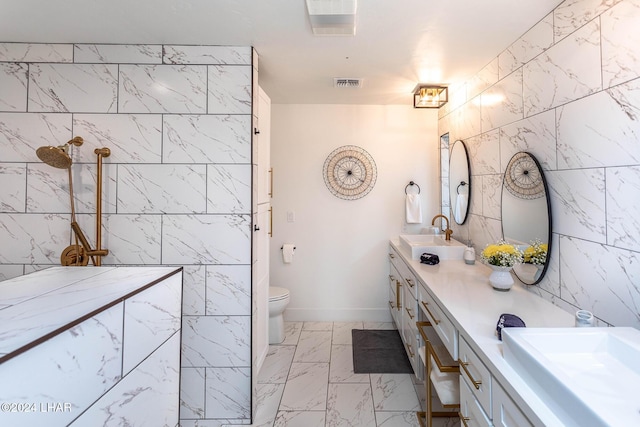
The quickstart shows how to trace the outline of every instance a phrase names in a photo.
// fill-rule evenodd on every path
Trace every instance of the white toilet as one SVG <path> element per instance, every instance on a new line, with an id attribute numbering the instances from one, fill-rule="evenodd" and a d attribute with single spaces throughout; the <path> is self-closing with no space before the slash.
<path id="1" fill-rule="evenodd" d="M 269 344 L 279 344 L 284 341 L 285 337 L 283 313 L 290 300 L 290 294 L 288 289 L 280 287 L 269 287 Z"/>

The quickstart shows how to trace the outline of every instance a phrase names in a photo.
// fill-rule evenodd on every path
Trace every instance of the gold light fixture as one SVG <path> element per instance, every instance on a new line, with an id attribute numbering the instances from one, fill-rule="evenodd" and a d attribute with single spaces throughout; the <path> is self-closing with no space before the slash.
<path id="1" fill-rule="evenodd" d="M 413 104 L 414 108 L 439 108 L 448 102 L 448 88 L 445 86 L 438 85 L 418 84 L 414 89 L 414 100 Z"/>

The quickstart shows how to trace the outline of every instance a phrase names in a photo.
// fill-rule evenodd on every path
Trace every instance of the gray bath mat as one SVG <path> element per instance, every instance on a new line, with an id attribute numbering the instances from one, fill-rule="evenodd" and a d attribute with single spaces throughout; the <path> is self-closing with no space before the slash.
<path id="1" fill-rule="evenodd" d="M 354 373 L 414 373 L 400 337 L 398 330 L 370 330 L 352 329 L 353 357 Z"/>

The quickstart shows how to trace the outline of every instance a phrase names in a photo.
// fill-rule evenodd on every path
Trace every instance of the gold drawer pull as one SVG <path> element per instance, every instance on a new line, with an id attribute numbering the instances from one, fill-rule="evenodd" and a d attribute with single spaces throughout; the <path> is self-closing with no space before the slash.
<path id="1" fill-rule="evenodd" d="M 395 259 L 395 255 L 393 253 L 389 253 L 389 258 L 391 259 Z"/>
<path id="2" fill-rule="evenodd" d="M 470 419 L 469 417 L 464 417 L 461 412 L 458 412 L 458 415 L 461 421 L 464 426 L 464 427 L 468 427 L 467 421 L 471 420 Z"/>
<path id="3" fill-rule="evenodd" d="M 410 318 L 410 319 L 414 319 L 414 317 L 411 313 L 411 310 L 409 308 L 405 307 L 405 309 Z"/>
<path id="4" fill-rule="evenodd" d="M 463 368 L 464 371 L 467 375 L 470 381 L 471 381 L 475 388 L 479 390 L 482 383 L 482 381 L 480 380 L 475 380 L 471 374 L 467 367 L 469 364 L 468 362 L 464 362 L 460 359 L 459 358 L 459 363 Z"/>
<path id="5" fill-rule="evenodd" d="M 413 352 L 411 349 L 411 344 L 406 343 L 408 344 L 406 344 L 407 350 L 408 352 L 410 357 L 413 358 L 415 354 Z"/>
<path id="6" fill-rule="evenodd" d="M 413 288 L 415 285 L 411 279 L 405 279 L 405 280 L 409 286 Z"/>
<path id="7" fill-rule="evenodd" d="M 424 307 L 433 320 L 436 325 L 438 325 L 440 322 L 431 312 L 427 306 L 429 304 L 424 301 L 421 301 Z"/>
<path id="8" fill-rule="evenodd" d="M 400 289 L 402 285 L 400 281 L 396 281 L 396 305 L 398 309 L 401 309 L 402 307 L 400 300 L 401 296 Z"/>

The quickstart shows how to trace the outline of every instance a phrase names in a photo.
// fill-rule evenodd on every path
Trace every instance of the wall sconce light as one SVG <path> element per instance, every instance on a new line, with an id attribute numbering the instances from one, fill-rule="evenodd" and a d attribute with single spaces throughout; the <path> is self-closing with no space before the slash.
<path id="1" fill-rule="evenodd" d="M 414 89 L 414 100 L 413 104 L 414 108 L 439 108 L 448 102 L 448 89 L 446 86 L 419 84 Z"/>

